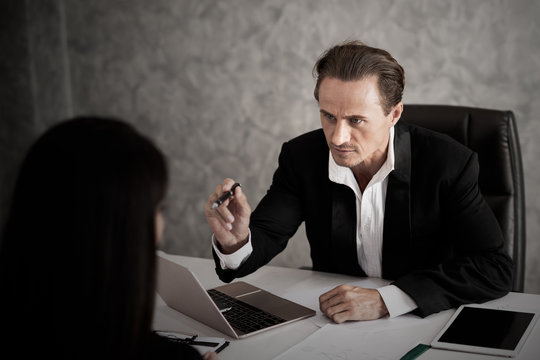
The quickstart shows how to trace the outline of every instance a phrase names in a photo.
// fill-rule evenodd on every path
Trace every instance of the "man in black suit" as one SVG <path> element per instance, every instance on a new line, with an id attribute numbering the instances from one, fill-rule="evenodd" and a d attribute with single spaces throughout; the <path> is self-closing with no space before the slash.
<path id="1" fill-rule="evenodd" d="M 375 289 L 341 285 L 320 296 L 320 309 L 335 322 L 375 319 L 388 314 L 392 317 L 411 312 L 424 316 L 465 303 L 482 302 L 505 295 L 511 288 L 512 262 L 503 249 L 503 237 L 497 221 L 478 189 L 478 161 L 475 153 L 446 136 L 398 121 L 403 111 L 402 97 L 405 76 L 402 68 L 388 52 L 354 41 L 331 47 L 317 62 L 314 69 L 317 80 L 314 95 L 319 104 L 322 128 L 302 135 L 283 144 L 272 185 L 253 213 L 240 187 L 234 189 L 234 195 L 215 210 L 211 206 L 218 196 L 231 189 L 234 181 L 228 178 L 211 194 L 205 208 L 207 220 L 214 234 L 213 242 L 216 270 L 220 278 L 227 282 L 250 273 L 267 263 L 284 248 L 301 223 L 305 222 L 314 270 L 383 278 L 393 280 L 390 285 Z"/>

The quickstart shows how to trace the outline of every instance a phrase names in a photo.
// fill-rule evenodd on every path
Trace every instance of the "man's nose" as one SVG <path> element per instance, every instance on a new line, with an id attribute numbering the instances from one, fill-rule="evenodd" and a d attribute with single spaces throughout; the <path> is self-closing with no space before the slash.
<path id="1" fill-rule="evenodd" d="M 350 141 L 350 129 L 348 125 L 345 121 L 341 120 L 337 120 L 332 139 L 332 142 L 336 145 L 341 145 Z"/>

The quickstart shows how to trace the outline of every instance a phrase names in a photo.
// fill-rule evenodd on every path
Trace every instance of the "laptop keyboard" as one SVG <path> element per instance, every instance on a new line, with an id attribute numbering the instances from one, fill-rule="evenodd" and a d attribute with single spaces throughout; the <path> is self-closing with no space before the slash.
<path id="1" fill-rule="evenodd" d="M 281 323 L 285 322 L 285 320 L 248 304 L 214 289 L 207 290 L 207 291 L 212 299 L 216 304 L 232 327 L 246 333 L 248 333 L 269 327 Z"/>

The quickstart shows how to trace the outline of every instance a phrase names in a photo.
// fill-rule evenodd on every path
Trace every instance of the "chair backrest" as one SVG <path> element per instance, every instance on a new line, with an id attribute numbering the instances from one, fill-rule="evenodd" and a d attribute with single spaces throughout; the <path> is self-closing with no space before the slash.
<path id="1" fill-rule="evenodd" d="M 499 221 L 505 240 L 507 250 L 514 262 L 514 268 L 513 291 L 523 292 L 525 264 L 525 208 L 524 179 L 520 146 L 517 129 L 513 112 L 460 106 L 438 105 L 425 105 L 409 104 L 404 106 L 404 110 L 400 121 L 402 121 L 446 134 L 475 151 L 478 155 L 480 167 L 479 180 L 480 190 Z"/>

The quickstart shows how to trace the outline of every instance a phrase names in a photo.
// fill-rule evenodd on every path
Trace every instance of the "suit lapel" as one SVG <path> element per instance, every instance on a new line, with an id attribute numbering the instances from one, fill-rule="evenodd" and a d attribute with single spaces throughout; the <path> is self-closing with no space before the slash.
<path id="1" fill-rule="evenodd" d="M 389 174 L 385 208 L 383 242 L 383 253 L 382 257 L 383 261 L 383 278 L 390 279 L 395 279 L 402 272 L 403 266 L 411 266 L 406 264 L 408 258 L 404 255 L 410 250 L 411 229 L 410 224 L 410 186 L 411 164 L 411 153 L 410 134 L 406 127 L 398 123 L 395 128 L 394 151 L 395 149 L 395 169 Z"/>
<path id="2" fill-rule="evenodd" d="M 339 263 L 334 263 L 339 272 L 353 275 L 366 276 L 359 265 L 357 256 L 356 239 L 357 218 L 356 209 L 356 199 L 353 190 L 343 184 L 332 183 L 332 245 L 331 250 L 333 259 L 339 259 Z"/>

